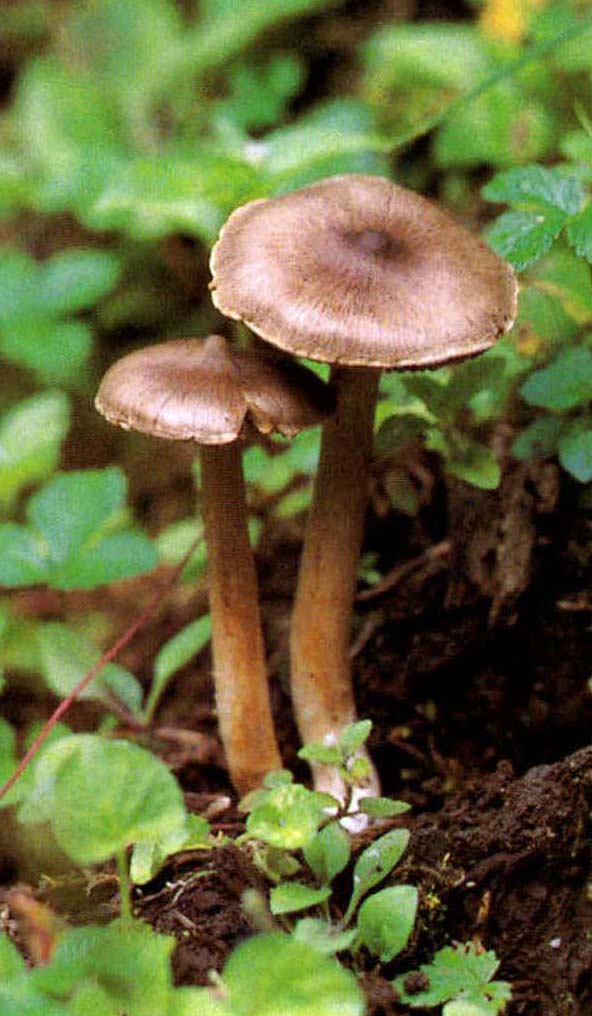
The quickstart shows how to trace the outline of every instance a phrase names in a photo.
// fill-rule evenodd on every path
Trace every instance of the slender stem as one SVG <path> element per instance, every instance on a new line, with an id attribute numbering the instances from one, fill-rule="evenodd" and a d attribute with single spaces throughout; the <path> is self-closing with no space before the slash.
<path id="1" fill-rule="evenodd" d="M 119 850 L 116 855 L 116 859 L 119 883 L 120 913 L 121 918 L 132 921 L 133 916 L 131 902 L 131 886 L 129 876 L 128 865 L 125 850 Z"/>
<path id="2" fill-rule="evenodd" d="M 282 766 L 273 727 L 259 609 L 257 580 L 248 531 L 246 498 L 240 448 L 234 444 L 202 448 L 202 493 L 212 621 L 212 644 L 216 700 L 221 736 L 232 782 L 239 793 L 243 794 L 259 785 L 265 773 Z"/>
<path id="3" fill-rule="evenodd" d="M 374 418 L 380 371 L 372 368 L 333 368 L 332 379 L 337 391 L 337 413 L 324 424 L 319 467 L 305 537 L 292 621 L 291 642 L 292 673 L 291 682 L 295 713 L 302 741 L 333 743 L 343 728 L 356 717 L 349 653 L 352 612 L 365 513 L 369 492 L 369 475 L 372 453 Z M 327 772 L 313 767 L 317 787 L 336 793 L 325 779 Z"/>

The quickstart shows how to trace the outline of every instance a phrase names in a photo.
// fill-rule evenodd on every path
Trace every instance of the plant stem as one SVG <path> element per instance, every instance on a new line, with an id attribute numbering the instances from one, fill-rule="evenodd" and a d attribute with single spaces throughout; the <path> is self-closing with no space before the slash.
<path id="1" fill-rule="evenodd" d="M 131 901 L 131 887 L 127 859 L 125 850 L 119 850 L 116 855 L 119 884 L 120 906 L 120 914 L 121 918 L 131 921 L 133 917 Z"/>
<path id="2" fill-rule="evenodd" d="M 349 652 L 352 612 L 365 514 L 369 493 L 375 409 L 380 371 L 373 368 L 333 367 L 331 379 L 337 391 L 337 413 L 324 424 L 319 466 L 303 549 L 291 629 L 292 694 L 297 722 L 303 743 L 334 743 L 345 726 L 356 719 Z M 340 776 L 327 768 L 312 765 L 316 787 L 344 800 L 346 791 Z"/>
<path id="3" fill-rule="evenodd" d="M 248 516 L 240 446 L 235 444 L 202 447 L 202 503 L 208 559 L 209 590 L 212 622 L 212 645 L 216 701 L 220 730 L 232 782 L 241 795 L 258 786 L 267 772 L 282 767 L 281 759 L 274 733 L 258 599 L 257 577 L 248 532 Z"/>

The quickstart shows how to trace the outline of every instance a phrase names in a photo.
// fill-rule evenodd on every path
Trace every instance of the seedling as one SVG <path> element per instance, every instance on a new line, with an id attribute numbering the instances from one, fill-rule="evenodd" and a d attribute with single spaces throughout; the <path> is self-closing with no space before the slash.
<path id="1" fill-rule="evenodd" d="M 413 1008 L 428 1008 L 445 1003 L 442 1016 L 494 1016 L 504 1011 L 506 1003 L 511 999 L 510 985 L 506 982 L 493 980 L 499 966 L 499 962 L 494 952 L 481 950 L 471 943 L 454 947 L 447 946 L 436 953 L 431 963 L 422 966 L 418 972 L 424 976 L 426 987 L 414 992 L 407 989 L 409 974 L 400 976 L 392 984 L 403 1002 Z"/>

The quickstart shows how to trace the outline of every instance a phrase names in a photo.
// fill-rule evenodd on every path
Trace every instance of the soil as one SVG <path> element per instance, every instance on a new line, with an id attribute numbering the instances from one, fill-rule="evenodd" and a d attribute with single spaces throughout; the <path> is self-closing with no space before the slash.
<path id="1" fill-rule="evenodd" d="M 592 910 L 590 900 L 590 808 L 592 801 L 592 697 L 588 688 L 590 649 L 591 520 L 576 488 L 561 480 L 554 466 L 507 466 L 500 490 L 489 494 L 438 479 L 429 506 L 413 521 L 384 508 L 385 473 L 377 478 L 365 550 L 373 555 L 384 578 L 375 586 L 359 589 L 353 651 L 359 711 L 374 721 L 370 745 L 387 794 L 410 802 L 413 810 L 398 821 L 411 829 L 410 846 L 393 879 L 420 887 L 420 907 L 414 937 L 403 955 L 379 972 L 368 956 L 364 976 L 370 1016 L 411 1012 L 397 1001 L 389 980 L 428 961 L 443 944 L 471 941 L 495 952 L 501 961 L 498 976 L 514 986 L 508 1016 L 575 1016 L 592 1012 Z M 220 970 L 231 949 L 261 925 L 241 904 L 246 887 L 266 892 L 265 881 L 247 851 L 231 845 L 177 856 L 153 884 L 136 891 L 135 909 L 159 930 L 176 935 L 175 976 L 183 984 L 207 984 L 210 969 Z M 242 830 L 217 738 L 207 653 L 175 679 L 157 718 L 152 745 L 172 766 L 186 791 L 189 808 L 209 816 L 214 829 L 234 836 Z M 259 559 L 275 713 L 286 764 L 305 780 L 286 690 L 286 635 L 298 550 L 299 522 L 268 526 Z M 57 876 L 43 882 L 39 897 L 72 920 L 104 919 L 117 909 L 109 872 L 93 882 Z M 164 602 L 154 622 L 126 652 L 121 662 L 148 676 L 156 647 L 194 616 L 196 597 L 182 586 Z M 113 615 L 124 628 L 163 576 L 111 590 L 76 597 L 77 610 L 99 609 Z M 14 598 L 23 614 L 50 616 L 64 610 L 64 596 L 30 591 Z M 337 917 L 348 900 L 350 874 L 342 876 L 335 890 L 334 912 Z M 34 870 L 13 870 L 4 846 L 5 878 L 35 881 Z M 25 700 L 8 699 L 9 718 L 22 720 Z M 74 725 L 88 724 L 87 705 L 74 714 Z M 355 843 L 358 850 L 375 832 L 369 829 Z"/>

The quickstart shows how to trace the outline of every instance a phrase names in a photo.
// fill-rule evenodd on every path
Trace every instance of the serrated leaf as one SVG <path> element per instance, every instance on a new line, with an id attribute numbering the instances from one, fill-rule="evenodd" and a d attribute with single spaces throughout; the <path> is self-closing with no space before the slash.
<path id="1" fill-rule="evenodd" d="M 547 252 L 567 221 L 565 213 L 554 208 L 536 213 L 520 211 L 504 213 L 496 221 L 487 233 L 488 242 L 499 255 L 507 260 L 519 271 L 540 259 Z"/>
<path id="2" fill-rule="evenodd" d="M 592 398 L 592 353 L 586 347 L 575 347 L 561 352 L 549 366 L 533 372 L 519 389 L 524 399 L 531 405 L 559 412 L 575 408 L 588 403 Z"/>
<path id="3" fill-rule="evenodd" d="M 482 189 L 483 196 L 488 200 L 500 203 L 504 202 L 528 210 L 537 209 L 549 206 L 564 212 L 566 216 L 572 216 L 579 212 L 586 197 L 586 191 L 580 180 L 576 177 L 555 169 L 551 169 L 538 165 L 531 165 L 511 169 L 498 175 Z"/>
<path id="4" fill-rule="evenodd" d="M 492 982 L 500 962 L 493 951 L 478 952 L 472 942 L 470 944 L 454 948 L 447 946 L 437 952 L 430 964 L 423 965 L 420 970 L 429 979 L 429 986 L 426 990 L 413 994 L 408 994 L 404 986 L 407 975 L 400 976 L 392 982 L 402 1001 L 413 1008 L 431 1007 L 453 1000 L 465 1000 L 470 1003 L 488 1005 L 493 1000 L 499 1003 L 498 1008 L 489 1011 L 501 1012 L 506 1001 L 511 997 L 510 986 L 504 982 Z"/>
<path id="5" fill-rule="evenodd" d="M 325 765 L 339 765 L 342 760 L 342 755 L 340 750 L 336 746 L 319 744 L 310 744 L 302 747 L 298 752 L 298 757 L 307 761 Z"/>
<path id="6" fill-rule="evenodd" d="M 344 828 L 337 822 L 331 822 L 316 834 L 312 841 L 303 847 L 304 858 L 313 873 L 320 882 L 325 885 L 330 885 L 334 878 L 348 866 L 351 850 L 350 839 Z"/>
<path id="7" fill-rule="evenodd" d="M 356 861 L 353 874 L 353 890 L 348 907 L 343 919 L 344 925 L 348 923 L 363 896 L 388 875 L 399 861 L 407 847 L 410 835 L 408 830 L 404 829 L 390 831 L 377 839 L 365 849 Z"/>
<path id="8" fill-rule="evenodd" d="M 312 840 L 316 833 L 324 813 L 320 796 L 298 784 L 283 784 L 269 791 L 264 801 L 253 808 L 248 817 L 246 827 L 249 834 L 272 846 L 287 849 L 300 849 Z"/>
<path id="9" fill-rule="evenodd" d="M 401 885 L 381 890 L 366 899 L 362 904 L 358 914 L 357 929 L 360 942 L 383 963 L 388 963 L 405 948 L 412 933 L 416 917 L 418 901 L 418 890 L 415 886 Z"/>
<path id="10" fill-rule="evenodd" d="M 570 243 L 578 255 L 585 258 L 592 263 L 592 202 L 586 209 L 570 221 L 567 228 L 567 237 Z"/>
<path id="11" fill-rule="evenodd" d="M 273 887 L 270 892 L 270 908 L 273 915 L 278 915 L 297 912 L 317 905 L 327 900 L 331 894 L 331 890 L 328 886 L 318 889 L 298 882 L 290 882 Z"/>
<path id="12" fill-rule="evenodd" d="M 41 664 L 45 680 L 49 688 L 60 697 L 65 698 L 99 659 L 100 651 L 85 637 L 64 624 L 54 622 L 38 625 L 36 636 L 39 647 Z M 98 700 L 108 707 L 113 697 L 124 705 L 134 714 L 140 714 L 143 695 L 143 688 L 131 673 L 118 665 L 109 662 L 80 695 L 80 699 Z"/>
<path id="13" fill-rule="evenodd" d="M 558 445 L 558 454 L 559 460 L 564 469 L 582 483 L 589 483 L 592 479 L 592 418 L 587 420 L 576 420 L 571 425 L 560 437 Z"/>

